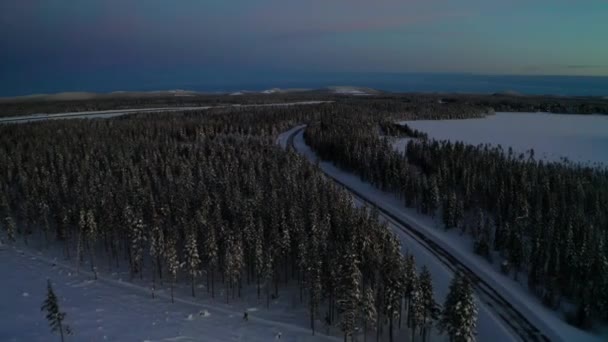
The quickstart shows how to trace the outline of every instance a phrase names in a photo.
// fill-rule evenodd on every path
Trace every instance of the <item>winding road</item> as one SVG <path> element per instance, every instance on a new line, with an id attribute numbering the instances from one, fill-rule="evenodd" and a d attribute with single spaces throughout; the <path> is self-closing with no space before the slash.
<path id="1" fill-rule="evenodd" d="M 366 194 L 355 189 L 324 170 L 326 176 L 350 192 L 355 200 L 362 205 L 377 208 L 381 216 L 395 228 L 416 242 L 432 255 L 453 273 L 462 272 L 467 275 L 474 285 L 475 291 L 480 301 L 488 307 L 509 329 L 513 334 L 523 341 L 557 341 L 561 338 L 546 329 L 541 329 L 529 319 L 519 308 L 515 306 L 489 281 L 486 274 L 479 274 L 456 255 L 419 229 L 406 222 L 396 214 L 395 210 L 373 200 Z M 23 123 L 36 121 L 60 119 L 105 118 L 131 114 L 206 110 L 213 108 L 239 107 L 243 108 L 252 107 L 307 105 L 319 104 L 332 101 L 308 101 L 304 102 L 277 103 L 267 104 L 192 107 L 146 108 L 116 110 L 30 115 L 0 118 L 0 123 Z M 300 125 L 280 135 L 276 142 L 284 148 L 291 148 L 300 153 L 293 142 L 297 135 L 303 133 L 305 126 Z"/>
<path id="2" fill-rule="evenodd" d="M 552 340 L 515 307 L 490 283 L 474 272 L 468 265 L 432 239 L 423 232 L 404 221 L 393 213 L 391 209 L 385 207 L 380 203 L 374 202 L 365 194 L 355 189 L 331 174 L 323 170 L 326 176 L 350 192 L 356 201 L 365 206 L 377 208 L 381 216 L 396 229 L 407 235 L 435 257 L 446 267 L 454 273 L 461 272 L 467 275 L 473 284 L 476 293 L 480 301 L 484 303 L 522 341 L 548 341 Z M 294 143 L 294 138 L 304 130 L 306 126 L 299 126 L 288 132 L 285 147 L 290 148 L 300 153 Z"/>

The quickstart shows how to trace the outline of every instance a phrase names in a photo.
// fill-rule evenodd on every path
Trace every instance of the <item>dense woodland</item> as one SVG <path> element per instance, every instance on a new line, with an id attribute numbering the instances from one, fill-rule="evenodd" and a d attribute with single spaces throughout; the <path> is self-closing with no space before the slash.
<path id="1" fill-rule="evenodd" d="M 235 104 L 259 104 L 331 99 L 332 95 L 319 93 L 297 92 L 269 95 L 261 94 L 225 95 L 194 95 L 182 96 L 166 95 L 158 96 L 150 95 L 146 96 L 124 95 L 123 96 L 110 94 L 106 95 L 98 95 L 94 98 L 88 99 L 60 100 L 40 100 L 36 99 L 16 100 L 0 100 L 0 117 L 45 113 L 58 113 L 123 109 L 136 108 L 188 107 L 217 106 Z"/>
<path id="2" fill-rule="evenodd" d="M 101 94 L 89 99 L 61 100 L 53 99 L 45 100 L 33 98 L 27 99 L 0 99 L 0 117 L 41 113 L 55 113 L 135 108 L 214 106 L 233 104 L 256 104 L 319 100 L 336 101 L 362 105 L 369 108 L 405 112 L 415 111 L 418 118 L 431 118 L 455 105 L 462 110 L 468 109 L 472 113 L 479 107 L 492 108 L 497 112 L 542 112 L 584 114 L 608 114 L 608 100 L 604 98 L 592 97 L 519 96 L 505 94 L 483 95 L 451 94 L 422 94 L 410 93 L 402 94 L 377 92 L 370 96 L 352 97 L 336 94 L 329 90 L 320 89 L 312 91 L 289 92 L 272 94 L 246 93 L 237 96 L 217 94 L 200 94 L 184 96 L 162 95 L 108 94 Z"/>
<path id="3" fill-rule="evenodd" d="M 401 195 L 405 205 L 439 218 L 447 229 L 458 229 L 474 238 L 476 253 L 502 263 L 503 271 L 514 277 L 525 275 L 528 286 L 553 308 L 570 308 L 570 322 L 587 327 L 608 317 L 608 170 L 570 164 L 545 163 L 535 160 L 533 154 L 520 155 L 487 146 L 473 146 L 428 140 L 425 133 L 394 124 L 397 120 L 479 117 L 501 110 L 533 111 L 534 102 L 510 102 L 517 97 L 406 95 L 364 97 L 326 97 L 335 103 L 302 107 L 229 109 L 131 116 L 105 120 L 68 120 L 0 126 L 0 216 L 4 243 L 61 245 L 65 257 L 97 273 L 128 267 L 132 276 L 151 282 L 155 287 L 189 283 L 193 296 L 220 296 L 226 301 L 239 300 L 246 286 L 257 288 L 257 297 L 271 307 L 271 299 L 293 288 L 299 289 L 301 302 L 308 307 L 313 334 L 319 320 L 343 330 L 345 338 L 356 334 L 356 329 L 375 329 L 377 337 L 393 338 L 393 331 L 402 327 L 426 338 L 433 325 L 456 341 L 474 337 L 475 318 L 462 312 L 475 312 L 471 286 L 462 275 L 455 278 L 443 307 L 435 303 L 429 271 L 416 269 L 413 257 L 402 254 L 398 241 L 371 211 L 354 208 L 349 197 L 293 152 L 275 147 L 276 135 L 300 123 L 308 123 L 305 140 L 320 155 L 381 188 Z M 30 105 L 18 107 L 21 113 L 103 109 L 187 104 L 164 102 L 61 102 L 42 110 Z M 404 155 L 391 150 L 390 136 L 415 136 Z M 261 103 L 306 100 L 300 97 L 254 97 L 246 101 Z M 226 97 L 186 103 L 191 106 L 227 103 Z M 601 103 L 591 111 L 608 113 Z M 570 112 L 586 112 L 582 107 L 567 107 Z M 197 293 L 197 284 L 205 284 L 206 293 Z M 558 105 L 572 100 L 556 98 Z M 471 306 L 463 311 L 461 302 Z"/>
<path id="4" fill-rule="evenodd" d="M 405 206 L 416 208 L 419 212 L 440 218 L 446 229 L 458 229 L 473 236 L 476 253 L 502 263 L 502 271 L 516 278 L 524 273 L 529 289 L 540 297 L 546 305 L 556 309 L 571 307 L 565 303 L 574 303 L 575 309 L 567 309 L 570 323 L 589 328 L 596 321 L 608 319 L 608 169 L 568 163 L 548 163 L 535 160 L 533 151 L 525 155 L 517 155 L 500 147 L 476 146 L 427 139 L 425 134 L 408 128 L 396 128 L 392 122 L 402 119 L 431 118 L 459 118 L 483 115 L 486 110 L 483 106 L 472 112 L 469 105 L 454 101 L 416 112 L 405 109 L 407 103 L 393 106 L 387 102 L 384 106 L 371 102 L 354 101 L 350 104 L 327 106 L 328 112 L 305 130 L 305 140 L 323 159 L 333 161 L 342 168 L 357 173 L 364 180 L 402 197 Z M 410 141 L 404 155 L 393 150 L 389 139 L 384 135 L 411 136 L 418 138 Z"/>
<path id="5" fill-rule="evenodd" d="M 400 243 L 372 211 L 354 207 L 349 196 L 321 174 L 316 168 L 292 151 L 284 151 L 275 145 L 276 134 L 302 122 L 317 122 L 334 106 L 268 108 L 144 115 L 136 115 L 108 120 L 65 120 L 0 126 L 0 210 L 4 242 L 40 246 L 61 245 L 64 256 L 96 275 L 128 267 L 131 277 L 149 281 L 154 287 L 173 288 L 177 282 L 190 285 L 192 296 L 210 296 L 229 303 L 244 295 L 243 287 L 257 288 L 257 298 L 271 308 L 271 300 L 291 289 L 299 289 L 300 302 L 309 308 L 312 333 L 319 328 L 314 324 L 321 318 L 327 324 L 339 327 L 346 337 L 368 330 L 379 338 L 393 340 L 393 331 L 409 327 L 412 335 L 428 336 L 435 323 L 456 341 L 472 340 L 475 332 L 475 313 L 471 287 L 466 278 L 457 276 L 443 311 L 435 301 L 430 273 L 424 269 L 417 271 L 413 256 L 402 255 Z M 198 284 L 205 284 L 205 294 L 198 290 Z"/>

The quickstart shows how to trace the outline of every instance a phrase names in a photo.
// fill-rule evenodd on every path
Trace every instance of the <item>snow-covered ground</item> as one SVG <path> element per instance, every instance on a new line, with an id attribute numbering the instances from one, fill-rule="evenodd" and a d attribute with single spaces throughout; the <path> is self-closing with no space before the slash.
<path id="1" fill-rule="evenodd" d="M 43 253 L 6 246 L 0 247 L 0 271 L 3 275 L 0 310 L 0 341 L 54 341 L 60 338 L 51 333 L 40 307 L 46 295 L 46 280 L 51 279 L 61 310 L 67 313 L 66 322 L 74 332 L 66 341 L 274 341 L 281 332 L 281 341 L 338 341 L 342 339 L 318 333 L 312 337 L 308 324 L 306 309 L 289 296 L 283 296 L 271 303 L 271 310 L 266 310 L 264 297 L 259 303 L 254 293 L 247 295 L 246 299 L 226 304 L 220 293 L 215 300 L 208 298 L 205 289 L 198 289 L 199 296 L 195 298 L 190 297 L 187 282 L 177 287 L 175 303 L 171 303 L 167 287 L 156 292 L 156 298 L 152 299 L 150 288 L 144 284 L 126 281 L 129 275 L 121 273 L 101 276 L 96 282 L 88 272 L 77 273 L 75 269 L 64 261 L 48 256 L 49 250 Z M 249 312 L 249 321 L 242 320 L 244 311 Z M 321 331 L 322 324 L 318 323 Z"/>
<path id="2" fill-rule="evenodd" d="M 489 283 L 503 296 L 532 322 L 547 336 L 553 341 L 599 341 L 606 340 L 601 337 L 593 335 L 570 326 L 553 311 L 544 307 L 537 298 L 530 294 L 526 289 L 509 277 L 500 274 L 497 268 L 472 252 L 472 242 L 468 237 L 460 235 L 456 230 L 447 231 L 438 227 L 438 223 L 429 217 L 418 214 L 414 209 L 406 208 L 401 200 L 389 193 L 379 190 L 370 184 L 362 181 L 359 177 L 341 170 L 329 162 L 320 162 L 320 166 L 323 171 L 361 193 L 365 194 L 368 199 L 409 224 L 426 235 L 472 269 L 482 279 Z M 453 273 L 448 269 L 436 258 L 402 232 L 396 229 L 395 232 L 402 240 L 404 248 L 416 257 L 418 266 L 426 265 L 431 272 L 436 290 L 437 300 L 442 304 L 447 292 L 447 288 Z M 508 341 L 517 339 L 496 314 L 488 307 L 480 303 L 478 327 L 478 341 Z M 294 143 L 297 151 L 307 157 L 311 162 L 315 162 L 317 158 L 316 154 L 305 144 L 302 131 L 295 136 Z"/>
<path id="3" fill-rule="evenodd" d="M 378 92 L 372 89 L 368 88 L 367 88 L 348 86 L 335 86 L 327 88 L 331 91 L 336 94 L 347 95 L 361 96 L 370 95 L 377 93 Z"/>
<path id="4" fill-rule="evenodd" d="M 462 141 L 473 145 L 482 144 L 502 145 L 506 152 L 510 146 L 515 152 L 522 153 L 534 148 L 536 160 L 540 158 L 550 161 L 560 161 L 564 156 L 573 162 L 590 163 L 601 162 L 608 166 L 608 115 L 581 115 L 534 113 L 500 113 L 477 119 L 435 120 L 403 121 L 413 128 L 428 133 L 430 137 L 441 140 Z"/>

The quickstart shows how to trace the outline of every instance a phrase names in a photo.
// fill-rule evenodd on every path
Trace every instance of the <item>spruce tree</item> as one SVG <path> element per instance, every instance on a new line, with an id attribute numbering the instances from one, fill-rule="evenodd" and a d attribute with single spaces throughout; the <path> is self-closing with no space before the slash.
<path id="1" fill-rule="evenodd" d="M 141 215 L 137 215 L 135 219 L 131 223 L 130 229 L 131 245 L 131 278 L 135 274 L 139 273 L 141 279 L 143 277 L 143 268 L 144 246 L 146 239 L 145 230 L 145 226 Z"/>
<path id="2" fill-rule="evenodd" d="M 8 241 L 12 243 L 16 241 L 16 230 L 17 230 L 15 222 L 13 218 L 9 215 L 8 214 L 5 218 L 5 227 L 7 234 Z"/>
<path id="3" fill-rule="evenodd" d="M 86 212 L 86 228 L 85 233 L 87 244 L 87 248 L 89 252 L 89 256 L 91 269 L 94 275 L 94 279 L 97 280 L 97 268 L 95 264 L 95 245 L 98 233 L 97 224 L 95 217 L 91 209 Z"/>
<path id="4" fill-rule="evenodd" d="M 452 280 L 449 287 L 449 292 L 446 298 L 439 323 L 440 330 L 447 333 L 451 341 L 458 342 L 474 342 L 476 333 L 477 307 L 473 295 L 473 290 L 469 280 L 462 273 L 458 273 Z"/>
<path id="5" fill-rule="evenodd" d="M 439 188 L 437 182 L 436 177 L 430 177 L 430 187 L 429 202 L 429 206 L 428 210 L 431 217 L 435 217 L 437 209 L 439 208 L 440 204 L 440 197 Z"/>
<path id="6" fill-rule="evenodd" d="M 186 238 L 185 251 L 186 253 L 185 258 L 185 262 L 191 282 L 191 293 L 194 298 L 195 296 L 195 283 L 196 277 L 201 274 L 200 267 L 201 262 L 199 257 L 196 233 L 192 231 L 188 233 Z"/>
<path id="7" fill-rule="evenodd" d="M 71 331 L 70 327 L 64 323 L 66 313 L 60 311 L 58 299 L 53 290 L 50 280 L 47 280 L 47 294 L 46 298 L 41 307 L 41 311 L 46 311 L 46 318 L 49 323 L 52 332 L 56 332 L 59 331 L 62 342 L 66 339 L 64 335 L 70 335 Z"/>
<path id="8" fill-rule="evenodd" d="M 164 235 L 162 229 L 160 228 L 158 220 L 153 220 L 153 224 L 152 229 L 150 233 L 150 242 L 149 253 L 153 264 L 152 271 L 152 291 L 152 295 L 154 298 L 154 292 L 156 288 L 156 276 L 157 271 L 162 284 L 162 264 L 161 260 L 163 256 L 164 242 Z"/>
<path id="9" fill-rule="evenodd" d="M 421 334 L 423 341 L 425 341 L 431 328 L 439 317 L 440 309 L 439 304 L 435 301 L 432 281 L 430 272 L 426 266 L 423 266 L 419 279 L 419 288 L 423 309 L 423 315 L 421 325 Z"/>
<path id="10" fill-rule="evenodd" d="M 422 332 L 425 316 L 425 310 L 424 303 L 421 291 L 420 282 L 417 275 L 410 280 L 411 285 L 413 289 L 410 296 L 410 302 L 408 310 L 408 319 L 411 323 L 411 339 L 413 342 L 415 335 L 417 328 Z"/>
<path id="11" fill-rule="evenodd" d="M 373 329 L 377 323 L 376 318 L 377 314 L 374 296 L 374 291 L 371 287 L 367 286 L 364 291 L 361 300 L 361 315 L 363 322 L 364 327 L 363 331 L 364 335 L 364 341 L 367 342 L 367 332 L 368 328 Z"/>
<path id="12" fill-rule="evenodd" d="M 208 286 L 210 281 L 210 283 L 212 298 L 216 297 L 215 296 L 215 278 L 214 280 L 215 268 L 217 267 L 219 255 L 219 250 L 216 238 L 216 231 L 217 227 L 211 225 L 207 231 L 207 236 L 204 242 L 204 250 L 203 252 L 205 256 L 207 264 L 207 278 Z"/>
<path id="13" fill-rule="evenodd" d="M 344 341 L 346 341 L 348 336 L 352 336 L 357 319 L 357 309 L 361 299 L 360 289 L 361 273 L 359 269 L 357 260 L 354 248 L 355 244 L 351 242 L 341 258 L 339 269 L 339 278 L 337 303 L 340 314 L 340 327 L 344 334 Z"/>
<path id="14" fill-rule="evenodd" d="M 177 273 L 181 267 L 178 257 L 176 247 L 176 243 L 173 237 L 169 237 L 166 241 L 165 249 L 163 254 L 166 258 L 165 262 L 170 278 L 170 282 L 171 296 L 172 304 L 174 301 L 174 289 L 175 283 L 177 279 Z"/>

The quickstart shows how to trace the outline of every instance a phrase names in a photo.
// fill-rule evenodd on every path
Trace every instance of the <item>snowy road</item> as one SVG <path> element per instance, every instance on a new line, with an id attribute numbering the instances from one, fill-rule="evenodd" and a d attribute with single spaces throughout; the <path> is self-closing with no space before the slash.
<path id="1" fill-rule="evenodd" d="M 35 114 L 20 116 L 13 116 L 0 118 L 0 123 L 22 123 L 48 120 L 65 119 L 98 118 L 108 118 L 130 114 L 143 113 L 151 113 L 170 112 L 187 111 L 206 110 L 212 108 L 245 108 L 266 107 L 275 106 L 273 107 L 319 104 L 333 102 L 331 101 L 301 101 L 299 102 L 261 104 L 252 104 L 244 105 L 236 104 L 232 105 L 216 106 L 188 107 L 173 107 L 151 108 L 125 109 L 115 110 L 93 111 L 49 114 Z"/>
<path id="2" fill-rule="evenodd" d="M 419 228 L 415 218 L 411 219 L 397 206 L 384 200 L 371 185 L 364 183 L 356 176 L 343 172 L 330 163 L 324 161 L 319 165 L 326 175 L 349 190 L 358 201 L 377 207 L 383 217 L 403 240 L 407 240 L 405 246 L 409 251 L 413 243 L 420 252 L 436 260 L 431 264 L 441 263 L 442 271 L 435 265 L 431 266 L 434 278 L 444 277 L 446 269 L 451 274 L 458 271 L 463 272 L 474 282 L 478 299 L 481 304 L 479 319 L 479 340 L 499 340 L 518 339 L 525 341 L 552 341 L 569 340 L 569 337 L 576 337 L 577 341 L 583 340 L 588 341 L 595 340 L 592 336 L 568 326 L 556 316 L 542 312 L 533 306 L 522 305 L 521 299 L 506 286 L 498 284 L 491 273 L 480 271 L 478 265 L 462 258 L 462 253 L 455 253 L 454 246 Z M 299 153 L 305 155 L 311 162 L 315 162 L 317 157 L 303 141 L 303 127 L 300 126 L 282 134 L 277 141 L 282 147 L 292 147 Z M 558 325 L 559 329 L 552 329 Z"/>

